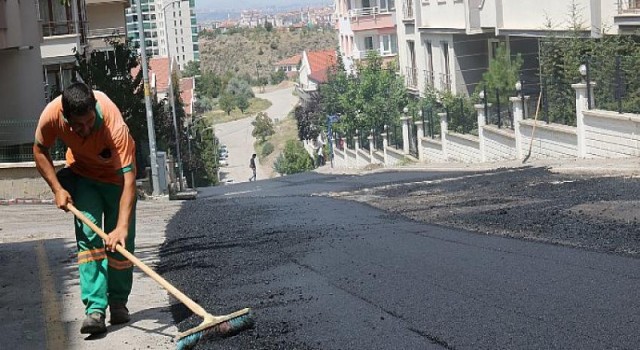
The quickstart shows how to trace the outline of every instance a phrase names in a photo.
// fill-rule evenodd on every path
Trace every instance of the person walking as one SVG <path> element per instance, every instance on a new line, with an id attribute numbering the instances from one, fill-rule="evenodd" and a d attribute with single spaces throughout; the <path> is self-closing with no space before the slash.
<path id="1" fill-rule="evenodd" d="M 250 162 L 249 166 L 252 171 L 252 175 L 249 179 L 249 182 L 254 181 L 256 181 L 256 166 L 255 162 L 256 154 L 253 154 L 251 158 L 250 157 Z"/>
<path id="2" fill-rule="evenodd" d="M 134 265 L 114 249 L 120 244 L 133 254 L 135 244 L 136 170 L 135 143 L 117 106 L 102 92 L 93 90 L 84 83 L 73 83 L 66 88 L 61 95 L 49 103 L 42 112 L 35 134 L 35 142 L 33 147 L 34 159 L 38 170 L 53 192 L 56 206 L 68 212 L 67 204 L 72 204 L 99 227 L 103 226 L 109 237 L 105 242 L 86 225 L 76 218 L 74 223 L 77 247 L 81 298 L 86 309 L 80 332 L 84 334 L 97 334 L 106 332 L 105 317 L 107 305 L 110 312 L 110 323 L 115 325 L 129 322 L 130 316 L 126 306 L 132 287 Z M 56 173 L 49 150 L 59 138 L 67 147 L 65 167 Z"/>

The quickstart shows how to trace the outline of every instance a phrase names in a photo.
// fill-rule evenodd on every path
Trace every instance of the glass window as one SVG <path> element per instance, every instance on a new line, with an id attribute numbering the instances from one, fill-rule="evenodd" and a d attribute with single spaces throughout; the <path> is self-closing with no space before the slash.
<path id="1" fill-rule="evenodd" d="M 372 50 L 374 49 L 373 44 L 373 38 L 372 36 L 368 36 L 364 38 L 364 49 L 367 50 Z"/>

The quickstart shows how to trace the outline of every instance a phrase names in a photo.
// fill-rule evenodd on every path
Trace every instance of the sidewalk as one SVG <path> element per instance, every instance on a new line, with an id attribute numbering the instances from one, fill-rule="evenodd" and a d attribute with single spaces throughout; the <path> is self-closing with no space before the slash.
<path id="1" fill-rule="evenodd" d="M 84 316 L 84 307 L 81 301 L 78 281 L 77 258 L 71 213 L 63 212 L 51 204 L 2 205 L 0 221 L 0 276 L 0 332 L 3 336 L 2 348 L 13 349 L 86 350 L 114 348 L 127 349 L 166 349 L 175 347 L 173 338 L 177 333 L 169 308 L 170 302 L 167 292 L 139 269 L 134 268 L 134 287 L 128 304 L 132 319 L 129 324 L 114 326 L 108 324 L 108 334 L 98 337 L 88 337 L 79 333 L 80 326 Z M 138 202 L 137 221 L 136 256 L 153 269 L 158 260 L 160 246 L 164 241 L 164 234 L 167 223 L 180 208 L 181 202 L 163 198 Z"/>
<path id="2" fill-rule="evenodd" d="M 315 170 L 318 173 L 325 174 L 348 175 L 360 175 L 374 173 L 384 171 L 458 171 L 465 172 L 490 171 L 500 169 L 511 169 L 527 167 L 544 167 L 549 168 L 551 172 L 589 175 L 600 176 L 628 176 L 633 177 L 640 176 L 640 157 L 632 158 L 602 159 L 530 159 L 525 163 L 519 160 L 485 163 L 458 163 L 454 162 L 446 163 L 415 163 L 402 166 L 383 167 L 383 166 L 373 166 L 366 168 L 331 168 L 329 163 Z"/>

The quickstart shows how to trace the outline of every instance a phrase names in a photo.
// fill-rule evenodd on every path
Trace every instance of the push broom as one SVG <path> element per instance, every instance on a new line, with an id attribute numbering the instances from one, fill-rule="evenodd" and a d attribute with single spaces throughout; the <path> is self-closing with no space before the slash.
<path id="1" fill-rule="evenodd" d="M 176 337 L 178 350 L 184 350 L 193 348 L 198 343 L 208 339 L 219 338 L 233 335 L 253 326 L 253 321 L 249 307 L 226 315 L 212 315 L 190 298 L 176 288 L 149 267 L 120 245 L 116 245 L 116 250 L 153 279 L 181 302 L 193 312 L 204 319 L 199 325 L 186 331 L 181 333 Z M 67 204 L 67 208 L 79 219 L 92 229 L 97 234 L 104 240 L 107 240 L 108 235 L 71 204 Z"/>

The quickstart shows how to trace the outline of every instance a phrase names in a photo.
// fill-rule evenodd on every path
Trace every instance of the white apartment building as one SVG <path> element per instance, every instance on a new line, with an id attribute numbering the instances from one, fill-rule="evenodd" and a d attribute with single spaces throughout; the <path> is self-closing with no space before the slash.
<path id="1" fill-rule="evenodd" d="M 0 162 L 13 161 L 17 160 L 4 158 L 17 150 L 10 147 L 27 143 L 31 145 L 34 137 L 35 123 L 31 123 L 41 112 L 45 104 L 45 91 L 42 78 L 42 66 L 40 49 L 41 35 L 38 21 L 39 15 L 36 3 L 27 1 L 0 1 L 0 107 Z"/>
<path id="2" fill-rule="evenodd" d="M 339 45 L 345 68 L 349 72 L 353 72 L 355 62 L 366 58 L 368 51 L 375 51 L 387 62 L 395 59 L 398 53 L 398 37 L 396 33 L 396 0 L 336 0 L 335 5 L 337 21 L 336 25 L 339 33 Z"/>
<path id="3" fill-rule="evenodd" d="M 568 19 L 574 2 L 585 35 L 600 36 L 603 31 L 614 34 L 632 32 L 640 27 L 640 0 L 548 0 L 526 1 L 488 0 L 399 0 L 396 18 L 398 25 L 399 59 L 402 73 L 406 76 L 407 87 L 416 94 L 422 94 L 428 86 L 458 93 L 470 94 L 474 91 L 499 43 L 504 42 L 512 54 L 520 53 L 524 60 L 523 79 L 532 81 L 537 79 L 539 38 L 549 35 L 548 23 L 557 35 L 565 34 L 570 26 Z"/>
<path id="4" fill-rule="evenodd" d="M 175 59 L 180 69 L 184 69 L 185 65 L 191 61 L 199 61 L 198 31 L 195 12 L 195 0 L 141 0 L 145 42 L 148 56 L 159 56 L 165 57 L 169 55 Z M 140 40 L 137 26 L 136 1 L 132 0 L 132 7 L 128 9 L 126 15 L 128 37 L 138 46 Z"/>

